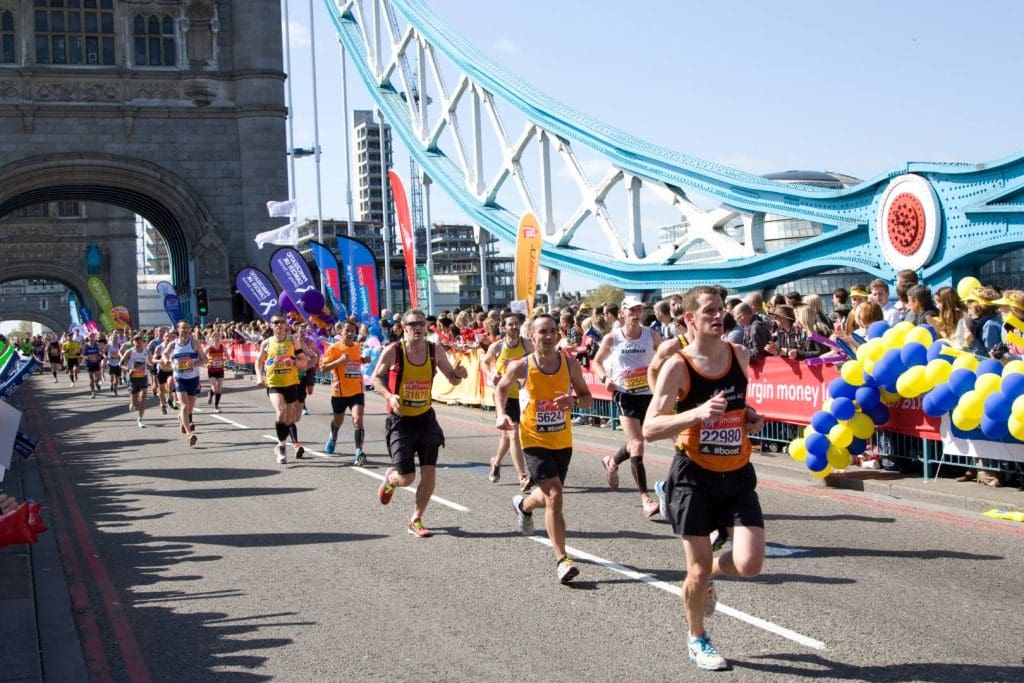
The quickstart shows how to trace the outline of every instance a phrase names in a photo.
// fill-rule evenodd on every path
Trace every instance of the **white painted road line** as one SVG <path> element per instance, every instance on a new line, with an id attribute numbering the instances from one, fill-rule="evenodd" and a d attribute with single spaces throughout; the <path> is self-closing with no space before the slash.
<path id="1" fill-rule="evenodd" d="M 826 650 L 826 645 L 822 642 L 760 618 L 730 607 L 719 601 L 717 605 L 716 611 L 810 648 L 818 650 Z M 681 586 L 658 580 L 654 577 L 566 545 L 566 551 L 570 556 L 585 560 L 647 584 L 681 598 Z M 552 542 L 546 537 L 530 536 L 531 540 L 550 547 Z"/>
<path id="2" fill-rule="evenodd" d="M 216 414 L 212 414 L 210 417 L 221 421 L 225 423 L 229 424 L 238 428 L 247 430 L 252 428 Z"/>

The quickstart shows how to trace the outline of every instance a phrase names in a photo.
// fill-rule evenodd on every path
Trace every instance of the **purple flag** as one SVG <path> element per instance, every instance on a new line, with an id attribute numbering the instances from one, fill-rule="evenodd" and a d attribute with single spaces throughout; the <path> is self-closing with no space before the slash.
<path id="1" fill-rule="evenodd" d="M 298 251 L 290 247 L 282 247 L 275 251 L 270 260 L 270 267 L 275 278 L 294 304 L 296 309 L 313 329 L 320 331 L 328 329 L 333 322 L 324 310 L 325 301 L 323 296 L 318 290 L 307 265 L 304 259 Z"/>
<path id="2" fill-rule="evenodd" d="M 243 297 L 264 321 L 269 321 L 272 315 L 283 313 L 273 285 L 268 276 L 258 269 L 248 267 L 241 270 L 236 277 L 236 288 Z"/>

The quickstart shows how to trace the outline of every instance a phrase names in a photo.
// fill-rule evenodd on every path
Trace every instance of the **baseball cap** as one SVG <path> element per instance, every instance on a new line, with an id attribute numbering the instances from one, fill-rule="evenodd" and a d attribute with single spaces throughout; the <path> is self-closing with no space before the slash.
<path id="1" fill-rule="evenodd" d="M 861 287 L 854 286 L 850 291 L 850 297 L 858 297 L 867 298 L 870 293 Z"/>
<path id="2" fill-rule="evenodd" d="M 620 307 L 622 309 L 628 309 L 640 306 L 643 306 L 643 301 L 639 297 L 632 295 L 627 295 L 623 300 Z"/>

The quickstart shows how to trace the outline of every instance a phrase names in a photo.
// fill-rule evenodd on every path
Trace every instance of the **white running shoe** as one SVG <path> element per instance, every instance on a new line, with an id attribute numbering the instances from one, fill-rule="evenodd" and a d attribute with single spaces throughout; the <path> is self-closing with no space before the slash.
<path id="1" fill-rule="evenodd" d="M 728 664 L 725 659 L 718 654 L 708 635 L 706 633 L 698 638 L 688 637 L 688 645 L 689 657 L 691 661 L 699 670 L 710 671 L 724 670 L 728 668 Z"/>
<path id="2" fill-rule="evenodd" d="M 276 459 L 277 464 L 287 464 L 287 459 L 285 445 L 280 444 L 275 447 Z"/>
<path id="3" fill-rule="evenodd" d="M 565 584 L 571 582 L 573 578 L 579 574 L 579 570 L 575 566 L 572 559 L 567 556 L 558 561 L 557 572 L 557 576 L 560 583 Z"/>

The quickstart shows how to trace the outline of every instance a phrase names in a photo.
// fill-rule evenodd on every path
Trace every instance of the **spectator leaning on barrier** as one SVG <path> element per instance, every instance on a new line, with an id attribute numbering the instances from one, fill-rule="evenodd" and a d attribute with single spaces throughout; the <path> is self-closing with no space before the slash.
<path id="1" fill-rule="evenodd" d="M 738 323 L 743 328 L 743 344 L 750 352 L 750 362 L 758 362 L 763 361 L 767 354 L 766 347 L 771 341 L 771 330 L 768 323 L 754 312 L 750 304 L 745 302 L 735 306 L 734 315 Z"/>

